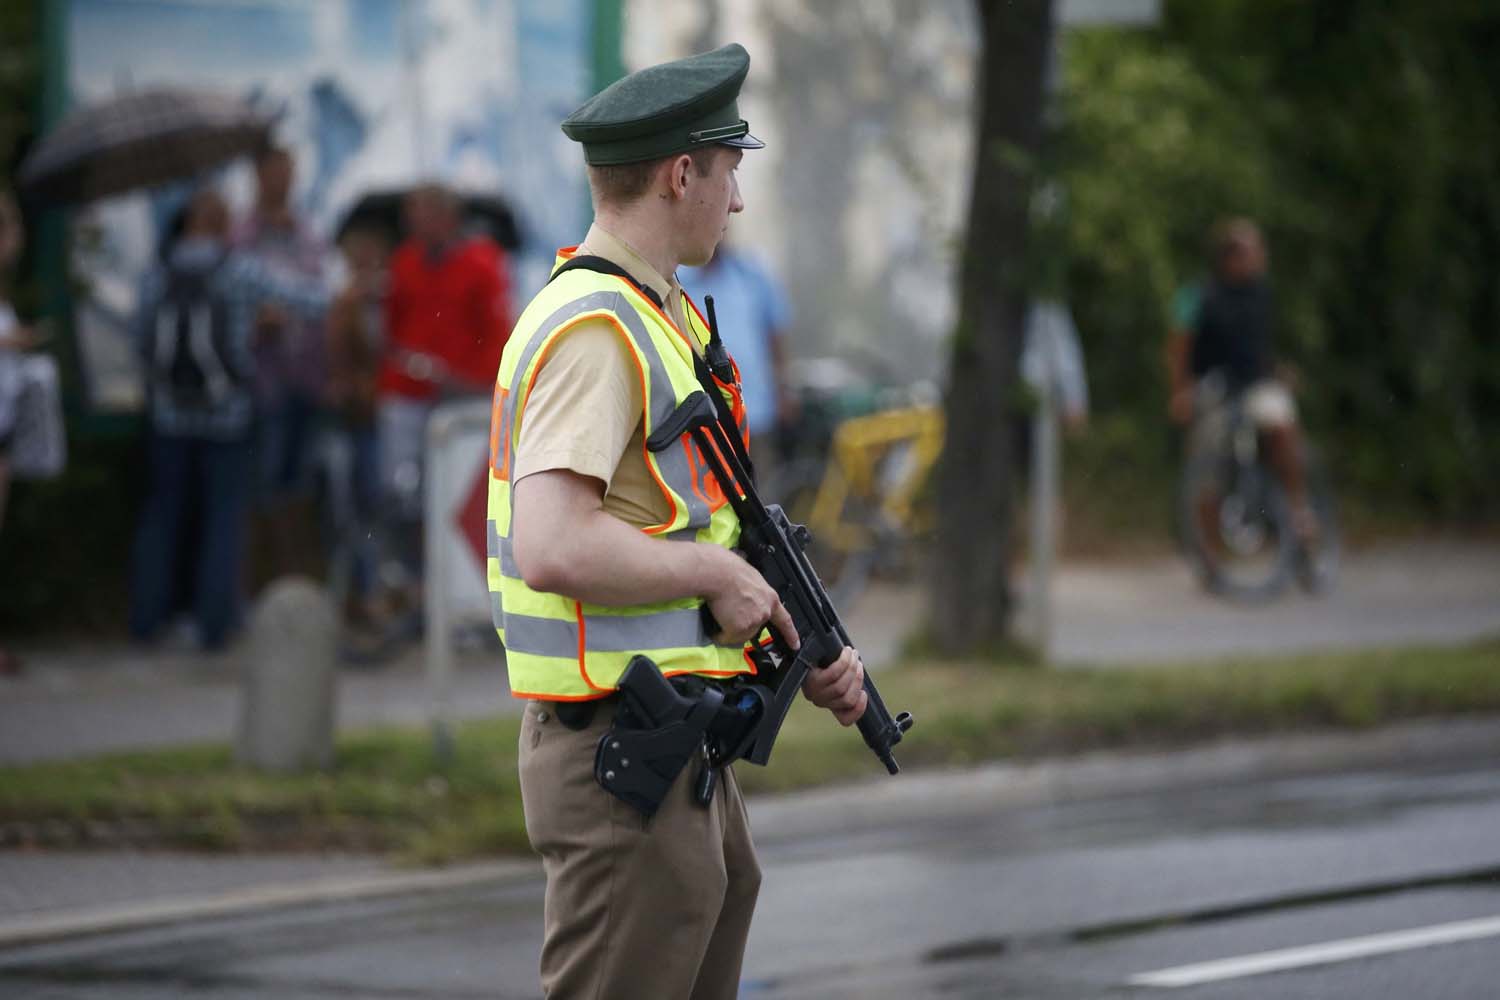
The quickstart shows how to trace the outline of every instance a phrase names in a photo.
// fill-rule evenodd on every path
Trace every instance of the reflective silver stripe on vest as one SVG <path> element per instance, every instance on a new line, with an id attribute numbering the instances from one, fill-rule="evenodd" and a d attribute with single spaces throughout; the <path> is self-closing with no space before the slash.
<path id="1" fill-rule="evenodd" d="M 487 529 L 486 536 L 486 553 L 488 558 L 501 558 L 501 540 L 496 522 L 492 517 L 486 520 Z"/>
<path id="2" fill-rule="evenodd" d="M 597 291 L 571 301 L 558 308 L 538 328 L 524 348 L 516 367 L 505 405 L 503 426 L 516 430 L 515 413 L 520 401 L 522 383 L 536 354 L 551 332 L 568 321 L 584 313 L 601 310 L 610 312 L 620 320 L 646 360 L 653 407 L 645 434 L 668 419 L 676 407 L 675 393 L 656 345 L 640 316 L 621 291 Z M 693 488 L 694 481 L 685 450 L 673 446 L 655 456 L 669 487 L 686 501 L 688 508 L 688 527 L 695 531 L 709 525 L 711 512 Z M 504 444 L 509 453 L 513 443 L 508 440 Z"/>
<path id="3" fill-rule="evenodd" d="M 486 543 L 487 557 L 498 559 L 502 575 L 507 575 L 509 565 L 509 572 L 518 574 L 514 567 L 514 560 L 510 550 L 509 539 L 499 535 L 497 523 L 494 519 L 487 519 Z M 497 589 L 490 591 L 491 603 L 492 623 L 497 630 L 505 628 L 502 593 Z"/>
<path id="4" fill-rule="evenodd" d="M 585 616 L 586 651 L 601 653 L 622 653 L 653 649 L 669 649 L 683 647 L 700 647 L 708 644 L 709 639 L 703 628 L 699 609 L 693 608 L 623 616 Z M 575 658 L 579 650 L 578 622 L 571 620 L 552 619 L 512 614 L 505 618 L 505 641 L 507 649 L 518 653 L 561 658 Z"/>
<path id="5" fill-rule="evenodd" d="M 494 519 L 487 519 L 487 556 L 499 560 L 501 576 L 517 580 L 522 579 L 515 561 L 513 547 L 510 538 L 499 533 L 497 523 Z"/>
<path id="6" fill-rule="evenodd" d="M 696 490 L 694 477 L 685 449 L 679 444 L 655 453 L 655 459 L 668 485 L 687 502 L 688 518 L 685 528 L 694 532 L 709 525 L 712 512 Z M 622 313 L 625 324 L 644 352 L 652 371 L 652 391 L 655 402 L 651 423 L 644 431 L 648 438 L 655 428 L 665 423 L 675 411 L 677 403 L 669 378 L 667 378 L 661 357 L 638 312 L 632 308 Z"/>
<path id="7" fill-rule="evenodd" d="M 499 540 L 500 551 L 498 556 L 502 576 L 515 580 L 522 580 L 514 555 L 513 545 L 510 538 L 501 536 Z"/>

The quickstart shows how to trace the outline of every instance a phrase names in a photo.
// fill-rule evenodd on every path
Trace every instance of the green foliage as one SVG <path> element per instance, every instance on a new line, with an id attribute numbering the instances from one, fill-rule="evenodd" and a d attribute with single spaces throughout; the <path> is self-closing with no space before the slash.
<path id="1" fill-rule="evenodd" d="M 40 6 L 33 2 L 11 2 L 0 5 L 0 175 L 7 175 L 15 165 L 20 144 L 34 131 L 40 81 L 40 53 L 38 43 Z"/>
<path id="2" fill-rule="evenodd" d="M 1215 219 L 1241 213 L 1261 220 L 1268 233 L 1279 304 L 1278 353 L 1302 371 L 1300 401 L 1312 435 L 1325 444 L 1344 490 L 1370 506 L 1452 520 L 1479 520 L 1500 510 L 1500 354 L 1496 334 L 1500 316 L 1500 87 L 1500 9 L 1477 3 L 1230 0 L 1209 4 L 1177 0 L 1154 32 L 1091 30 L 1068 35 L 1059 169 L 1067 194 L 1068 282 L 1089 356 L 1097 411 L 1126 415 L 1146 463 L 1167 470 L 1170 452 L 1160 447 L 1165 409 L 1163 346 L 1173 289 L 1201 275 L 1204 234 Z"/>
<path id="3" fill-rule="evenodd" d="M 455 756 L 447 762 L 436 759 L 429 733 L 418 730 L 375 730 L 340 740 L 335 769 L 329 773 L 270 775 L 239 768 L 223 746 L 117 755 L 86 761 L 44 764 L 0 770 L 0 842 L 10 846 L 43 845 L 137 844 L 213 850 L 329 848 L 402 852 L 412 858 L 431 860 L 455 856 L 514 851 L 525 847 L 524 827 L 520 823 L 515 757 L 517 719 L 461 727 Z"/>

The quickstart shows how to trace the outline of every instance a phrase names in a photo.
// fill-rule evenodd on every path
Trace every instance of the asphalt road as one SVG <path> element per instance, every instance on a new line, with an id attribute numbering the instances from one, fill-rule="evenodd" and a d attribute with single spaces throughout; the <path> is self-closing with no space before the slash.
<path id="1" fill-rule="evenodd" d="M 1086 795 L 1011 797 L 991 773 L 914 780 L 912 795 L 839 790 L 831 803 L 810 794 L 752 805 L 766 878 L 748 953 L 741 996 L 749 998 L 1025 997 L 1489 997 L 1500 980 L 1500 774 L 1486 759 L 1467 766 L 1410 763 L 1397 768 L 1255 782 L 1155 783 L 1155 790 L 1132 792 L 1124 779 L 1112 791 L 1107 768 Z M 108 998 L 461 998 L 534 996 L 541 886 L 533 876 L 499 883 L 364 903 L 310 907 L 0 951 L 0 996 L 56 1000 Z M 1141 984 L 1139 977 L 1267 953 L 1285 969 L 1246 976 L 1243 962 L 1205 983 L 1173 989 Z M 1352 942 L 1365 956 L 1332 960 Z"/>

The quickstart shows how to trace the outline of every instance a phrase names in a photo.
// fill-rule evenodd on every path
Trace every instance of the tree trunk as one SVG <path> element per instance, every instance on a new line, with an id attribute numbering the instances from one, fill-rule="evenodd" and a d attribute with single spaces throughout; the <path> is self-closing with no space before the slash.
<path id="1" fill-rule="evenodd" d="M 960 301 L 946 409 L 946 448 L 938 472 L 937 570 L 932 587 L 932 635 L 938 650 L 947 655 L 973 654 L 997 647 L 1007 636 L 1013 604 L 1009 576 L 1013 547 L 1017 378 L 1027 296 L 1021 278 L 1026 247 L 1032 171 L 1041 142 L 1045 74 L 1051 48 L 1052 16 L 1050 0 L 976 0 L 983 34 L 971 200 L 960 272 Z"/>

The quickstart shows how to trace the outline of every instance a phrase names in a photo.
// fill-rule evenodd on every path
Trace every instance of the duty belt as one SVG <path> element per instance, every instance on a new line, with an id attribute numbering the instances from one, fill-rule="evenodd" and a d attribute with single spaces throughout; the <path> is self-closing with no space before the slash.
<path id="1" fill-rule="evenodd" d="M 699 677 L 687 675 L 667 680 L 654 662 L 644 656 L 635 656 L 624 671 L 618 691 L 619 702 L 612 725 L 601 738 L 596 749 L 595 778 L 604 789 L 650 818 L 654 814 L 688 761 L 698 755 L 702 763 L 695 784 L 695 800 L 705 808 L 712 799 L 718 769 L 743 755 L 753 740 L 766 703 L 763 687 L 749 682 L 722 687 Z M 587 725 L 594 714 L 590 711 L 579 729 Z M 559 716 L 565 725 L 575 725 Z M 597 702 L 579 703 L 597 706 Z"/>

